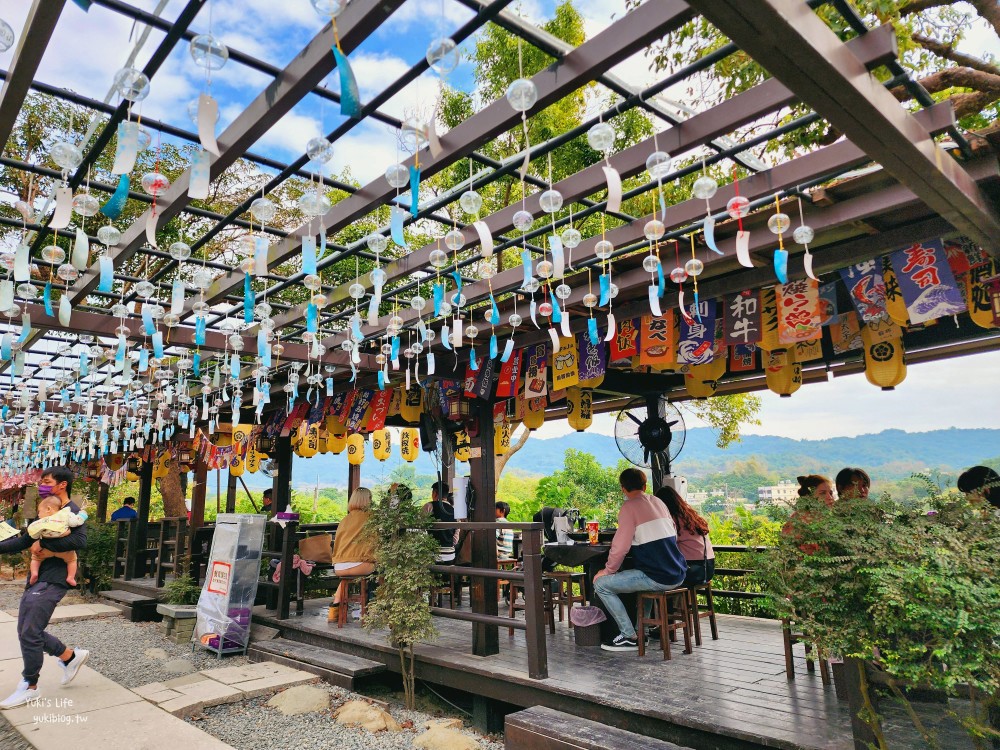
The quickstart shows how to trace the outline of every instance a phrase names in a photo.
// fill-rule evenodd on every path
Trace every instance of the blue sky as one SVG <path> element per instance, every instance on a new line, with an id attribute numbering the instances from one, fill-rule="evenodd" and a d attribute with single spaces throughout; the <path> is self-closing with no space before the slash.
<path id="1" fill-rule="evenodd" d="M 752 431 L 794 437 L 821 437 L 872 432 L 891 427 L 916 430 L 953 426 L 995 426 L 1000 409 L 1000 390 L 996 387 L 1000 353 L 993 353 L 911 367 L 906 381 L 892 393 L 882 393 L 859 375 L 804 387 L 789 400 L 764 393 L 763 425 Z M 106 97 L 114 72 L 122 66 L 134 44 L 132 24 L 126 18 L 96 5 L 87 14 L 68 2 L 37 77 L 97 99 Z M 364 100 L 397 78 L 422 57 L 432 38 L 451 35 L 472 14 L 453 0 L 407 0 L 398 12 L 351 56 Z M 306 0 L 214 0 L 211 7 L 213 33 L 225 43 L 280 67 L 284 67 L 324 24 Z M 179 44 L 154 80 L 149 98 L 142 104 L 141 114 L 194 130 L 185 110 L 202 88 L 203 75 L 190 58 L 187 43 Z M 254 151 L 289 162 L 301 154 L 309 137 L 331 131 L 341 119 L 334 106 L 310 95 L 253 147 Z M 397 158 L 396 135 L 384 125 L 363 123 L 336 147 L 333 168 L 348 168 L 362 181 L 372 178 Z M 215 76 L 212 91 L 221 104 L 220 131 L 260 92 L 271 79 L 232 62 Z M 436 78 L 427 73 L 383 108 L 399 117 L 415 109 L 428 113 L 437 90 Z M 625 11 L 620 0 L 579 0 L 578 5 L 585 18 L 588 35 L 592 37 Z M 614 68 L 627 82 L 641 86 L 656 79 L 641 54 Z M 984 50 L 1000 55 L 1000 40 L 983 25 L 973 28 L 962 48 L 980 55 Z M 552 15 L 554 0 L 522 0 L 509 6 L 535 22 Z M 4 0 L 0 12 L 19 36 L 31 0 Z M 471 66 L 465 61 L 450 78 L 451 84 L 468 92 L 472 86 Z M 141 68 L 164 35 L 154 30 L 138 53 L 136 66 Z M 172 20 L 184 5 L 183 0 L 167 0 L 162 16 Z M 209 31 L 208 6 L 191 27 L 197 32 Z M 134 4 L 152 12 L 164 0 L 132 0 Z M 542 436 L 557 436 L 563 428 L 553 424 L 543 428 Z M 9 67 L 14 49 L 0 55 L 0 67 Z M 598 420 L 594 428 L 607 432 L 605 420 Z M 327 85 L 337 88 L 335 75 Z"/>

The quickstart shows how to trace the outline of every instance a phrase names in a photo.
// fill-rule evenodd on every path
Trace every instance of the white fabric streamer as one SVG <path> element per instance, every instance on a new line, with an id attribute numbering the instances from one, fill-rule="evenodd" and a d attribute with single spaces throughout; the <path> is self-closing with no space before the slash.
<path id="1" fill-rule="evenodd" d="M 549 327 L 548 330 L 552 343 L 553 349 L 552 354 L 557 354 L 560 350 L 560 345 L 559 336 L 557 330 L 553 327 Z"/>
<path id="2" fill-rule="evenodd" d="M 808 278 L 818 281 L 818 278 L 814 275 L 813 268 L 813 258 L 807 246 L 803 259 L 804 269 Z"/>
<path id="3" fill-rule="evenodd" d="M 622 197 L 622 183 L 620 174 L 613 168 L 609 166 L 604 166 L 603 169 L 606 179 L 608 187 L 608 195 L 607 199 L 606 212 L 615 213 L 619 211 L 621 207 Z"/>
<path id="4" fill-rule="evenodd" d="M 749 243 L 750 233 L 746 230 L 737 232 L 735 244 L 736 248 L 737 259 L 742 266 L 753 269 L 754 265 L 749 254 Z"/>
<path id="5" fill-rule="evenodd" d="M 607 331 L 604 340 L 605 342 L 609 342 L 613 340 L 616 334 L 616 321 L 613 313 L 609 312 L 607 318 Z"/>
<path id="6" fill-rule="evenodd" d="M 30 246 L 23 244 L 19 244 L 15 252 L 15 258 L 13 272 L 14 280 L 18 283 L 30 281 Z M 3 309 L 8 309 L 9 305 Z"/>
<path id="7" fill-rule="evenodd" d="M 561 313 L 560 327 L 563 337 L 570 337 L 573 335 L 569 325 L 569 313 L 567 309 L 563 309 Z"/>
<path id="8" fill-rule="evenodd" d="M 199 140 L 203 148 L 216 156 L 220 155 L 215 134 L 215 126 L 218 116 L 218 102 L 207 93 L 202 93 L 199 97 L 197 120 Z"/>
<path id="9" fill-rule="evenodd" d="M 559 236 L 553 234 L 549 236 L 549 244 L 552 255 L 553 273 L 553 278 L 561 280 L 564 276 L 565 267 L 564 260 L 564 252 L 562 242 Z"/>
<path id="10" fill-rule="evenodd" d="M 147 240 L 152 247 L 157 248 L 156 237 L 156 230 L 157 218 L 152 207 L 148 211 L 145 227 L 145 232 Z"/>
<path id="11" fill-rule="evenodd" d="M 656 318 L 662 317 L 662 313 L 660 307 L 658 293 L 658 286 L 654 284 L 648 286 L 648 292 L 649 304 L 652 315 Z"/>
<path id="12" fill-rule="evenodd" d="M 72 189 L 67 186 L 63 186 L 56 189 L 55 198 L 56 207 L 52 218 L 48 226 L 53 229 L 61 229 L 65 228 L 69 225 L 72 213 L 72 208 L 73 194 Z"/>
<path id="13" fill-rule="evenodd" d="M 463 322 L 461 318 L 456 316 L 452 330 L 452 342 L 453 348 L 457 349 L 461 348 L 463 332 L 462 324 Z"/>
<path id="14" fill-rule="evenodd" d="M 481 253 L 482 258 L 488 258 L 492 256 L 494 251 L 494 245 L 492 236 L 488 227 L 484 221 L 476 221 L 472 223 L 480 237 Z"/>
<path id="15" fill-rule="evenodd" d="M 81 272 L 87 270 L 89 263 L 89 239 L 83 229 L 77 228 L 74 245 L 71 256 L 71 262 L 74 267 Z"/>

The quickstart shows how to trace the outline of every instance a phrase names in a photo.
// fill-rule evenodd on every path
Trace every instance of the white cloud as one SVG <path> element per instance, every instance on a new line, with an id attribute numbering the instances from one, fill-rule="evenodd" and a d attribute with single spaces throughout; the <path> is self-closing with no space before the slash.
<path id="1" fill-rule="evenodd" d="M 432 34 L 440 33 L 446 35 L 450 34 L 454 29 L 470 20 L 473 16 L 473 12 L 453 0 L 407 0 L 390 17 L 381 29 L 397 33 L 409 31 L 416 27 L 430 28 Z"/>
<path id="2" fill-rule="evenodd" d="M 277 149 L 285 159 L 304 154 L 306 144 L 310 138 L 321 135 L 318 120 L 313 117 L 300 114 L 294 111 L 288 113 L 263 135 L 259 141 L 254 145 L 253 149 L 266 153 L 271 149 Z"/>

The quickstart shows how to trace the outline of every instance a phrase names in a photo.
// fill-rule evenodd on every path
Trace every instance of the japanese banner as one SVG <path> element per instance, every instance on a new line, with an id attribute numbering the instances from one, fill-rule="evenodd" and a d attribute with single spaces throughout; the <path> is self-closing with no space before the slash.
<path id="1" fill-rule="evenodd" d="M 547 348 L 545 344 L 537 344 L 523 349 L 524 366 L 525 398 L 529 399 L 544 396 L 547 392 Z"/>
<path id="2" fill-rule="evenodd" d="M 886 293 L 881 260 L 873 259 L 841 269 L 841 276 L 847 288 L 853 303 L 861 319 L 866 322 L 886 317 Z"/>
<path id="3" fill-rule="evenodd" d="M 822 343 L 820 337 L 811 341 L 797 342 L 795 345 L 795 361 L 801 363 L 817 360 L 823 358 Z"/>
<path id="4" fill-rule="evenodd" d="M 483 400 L 489 400 L 493 394 L 493 384 L 499 362 L 498 358 L 494 358 L 484 357 L 479 363 L 479 367 L 475 374 L 474 389 L 474 397 Z"/>
<path id="5" fill-rule="evenodd" d="M 756 344 L 737 344 L 731 348 L 731 353 L 729 365 L 730 372 L 746 372 L 756 370 L 757 354 L 758 350 Z"/>
<path id="6" fill-rule="evenodd" d="M 761 308 L 759 294 L 755 291 L 744 291 L 724 299 L 724 319 L 725 345 L 732 346 L 754 344 L 761 340 Z"/>
<path id="7" fill-rule="evenodd" d="M 502 363 L 498 381 L 496 394 L 498 398 L 509 398 L 515 395 L 515 390 L 520 372 L 521 350 L 515 350 L 506 363 Z"/>
<path id="8" fill-rule="evenodd" d="M 706 364 L 712 362 L 714 357 L 714 341 L 716 314 L 716 303 L 714 299 L 700 301 L 697 305 L 693 303 L 689 306 L 688 311 L 691 321 L 682 318 L 680 326 L 680 341 L 677 352 L 677 360 L 679 364 Z"/>
<path id="9" fill-rule="evenodd" d="M 969 271 L 961 276 L 961 282 L 964 286 L 966 294 L 966 299 L 970 314 L 974 322 L 981 327 L 988 328 L 993 327 L 993 313 L 989 289 L 985 283 L 984 279 L 994 276 L 1000 268 L 991 260 L 987 257 L 985 261 L 978 262 L 970 267 Z"/>
<path id="10" fill-rule="evenodd" d="M 776 288 L 776 296 L 779 323 L 778 336 L 779 343 L 789 344 L 813 340 L 819 337 L 821 332 L 818 311 L 819 301 L 818 282 L 812 279 L 803 279 L 780 285 Z"/>
<path id="11" fill-rule="evenodd" d="M 463 395 L 467 398 L 474 398 L 476 395 L 476 383 L 477 373 L 468 365 L 465 370 L 464 383 L 464 390 Z"/>
<path id="12" fill-rule="evenodd" d="M 655 317 L 648 315 L 642 317 L 639 338 L 638 356 L 640 365 L 651 365 L 672 364 L 674 360 L 674 350 L 677 344 L 673 339 L 673 311 L 669 309 L 663 317 Z"/>
<path id="13" fill-rule="evenodd" d="M 355 399 L 357 396 L 358 392 L 356 389 L 346 393 L 346 395 L 343 401 L 339 415 L 339 421 L 346 424 L 350 414 Z"/>
<path id="14" fill-rule="evenodd" d="M 637 321 L 633 319 L 625 319 L 618 323 L 616 334 L 610 343 L 610 361 L 613 366 L 625 362 L 630 364 L 632 356 L 638 356 L 638 341 L 639 327 Z"/>
<path id="15" fill-rule="evenodd" d="M 947 261 L 943 244 L 940 238 L 922 243 L 917 243 L 894 252 L 890 256 L 908 312 L 911 323 L 918 324 L 963 312 L 967 309 Z"/>
<path id="16" fill-rule="evenodd" d="M 579 384 L 579 363 L 575 337 L 559 337 L 560 348 L 559 352 L 553 355 L 552 381 L 553 389 L 560 390 Z"/>
<path id="17" fill-rule="evenodd" d="M 336 416 L 339 418 L 340 415 L 347 397 L 348 391 L 335 393 L 327 402 L 326 405 L 326 416 Z"/>
<path id="18" fill-rule="evenodd" d="M 830 325 L 831 338 L 835 354 L 842 354 L 862 348 L 863 344 L 860 332 L 860 325 L 856 314 L 853 310 L 838 316 Z"/>
<path id="19" fill-rule="evenodd" d="M 578 337 L 579 367 L 579 380 L 583 382 L 602 377 L 606 372 L 606 351 L 604 342 L 599 339 L 596 345 L 592 344 L 588 334 L 582 332 Z"/>
<path id="20" fill-rule="evenodd" d="M 990 261 L 990 256 L 980 247 L 965 236 L 954 240 L 944 240 L 944 246 L 945 254 L 953 274 L 957 280 L 960 275 L 967 273 L 974 267 Z"/>
<path id="21" fill-rule="evenodd" d="M 827 326 L 831 325 L 839 314 L 839 307 L 837 289 L 837 281 L 819 285 L 818 292 L 819 296 L 817 312 L 819 316 L 821 326 Z"/>
<path id="22" fill-rule="evenodd" d="M 325 407 L 325 399 L 321 400 L 317 399 L 317 403 L 309 408 L 305 420 L 309 424 L 315 424 L 322 421 Z"/>
<path id="23" fill-rule="evenodd" d="M 386 419 L 393 393 L 393 389 L 377 391 L 371 402 L 371 412 L 367 427 L 369 431 L 380 430 L 384 428 Z"/>
<path id="24" fill-rule="evenodd" d="M 355 392 L 345 423 L 350 432 L 358 432 L 364 417 L 367 412 L 375 393 L 373 390 L 360 390 Z"/>

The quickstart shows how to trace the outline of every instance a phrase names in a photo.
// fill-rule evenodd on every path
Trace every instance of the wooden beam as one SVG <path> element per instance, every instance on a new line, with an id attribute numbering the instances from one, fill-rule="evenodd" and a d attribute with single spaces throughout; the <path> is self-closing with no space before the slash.
<path id="1" fill-rule="evenodd" d="M 30 8 L 15 51 L 12 65 L 0 91 L 0 153 L 4 150 L 43 56 L 62 12 L 66 0 L 34 0 Z"/>
<path id="2" fill-rule="evenodd" d="M 996 255 L 1000 250 L 1000 219 L 995 204 L 984 194 L 960 164 L 936 144 L 927 129 L 895 99 L 812 9 L 800 0 L 763 0 L 749 4 L 743 0 L 691 0 L 691 5 L 774 76 L 794 90 L 804 101 L 957 229 Z"/>

